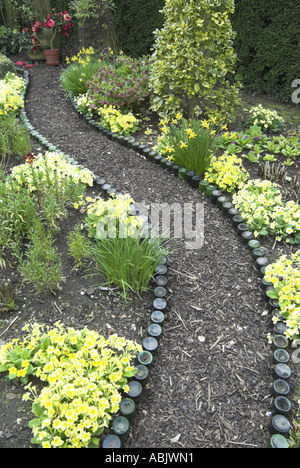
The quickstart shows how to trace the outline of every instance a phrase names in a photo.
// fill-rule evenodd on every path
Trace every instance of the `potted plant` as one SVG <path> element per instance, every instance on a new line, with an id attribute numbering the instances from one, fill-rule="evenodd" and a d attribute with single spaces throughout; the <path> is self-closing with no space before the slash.
<path id="1" fill-rule="evenodd" d="M 32 29 L 33 33 L 33 49 L 43 51 L 46 58 L 46 63 L 50 66 L 55 66 L 59 65 L 59 56 L 60 40 L 61 36 L 68 37 L 68 31 L 73 25 L 71 22 L 71 17 L 67 11 L 59 12 L 52 8 L 52 12 L 48 14 L 47 18 L 43 20 L 43 24 L 37 20 Z"/>

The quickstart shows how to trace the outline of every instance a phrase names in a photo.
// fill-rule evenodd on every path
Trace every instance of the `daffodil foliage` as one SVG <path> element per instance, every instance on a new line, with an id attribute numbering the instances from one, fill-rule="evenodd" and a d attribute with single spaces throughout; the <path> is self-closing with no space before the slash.
<path id="1" fill-rule="evenodd" d="M 155 31 L 155 40 L 151 78 L 151 84 L 153 95 L 152 104 L 153 110 L 163 113 L 177 110 L 186 102 L 189 107 L 189 112 L 191 116 L 198 98 L 200 99 L 202 112 L 207 114 L 209 118 L 214 117 L 220 122 L 221 118 L 225 123 L 233 120 L 234 110 L 239 101 L 239 84 L 230 84 L 226 77 L 229 72 L 233 74 L 236 57 L 233 47 L 233 41 L 235 34 L 232 29 L 229 15 L 234 12 L 234 0 L 166 0 L 163 12 L 165 19 L 164 28 Z"/>

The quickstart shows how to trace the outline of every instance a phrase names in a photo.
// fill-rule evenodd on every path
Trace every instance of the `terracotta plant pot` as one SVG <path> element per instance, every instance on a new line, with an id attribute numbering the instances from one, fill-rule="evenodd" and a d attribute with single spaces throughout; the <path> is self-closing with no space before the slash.
<path id="1" fill-rule="evenodd" d="M 58 66 L 59 64 L 59 56 L 60 50 L 58 49 L 47 49 L 49 50 L 44 50 L 44 53 L 46 57 L 46 64 L 50 66 Z"/>

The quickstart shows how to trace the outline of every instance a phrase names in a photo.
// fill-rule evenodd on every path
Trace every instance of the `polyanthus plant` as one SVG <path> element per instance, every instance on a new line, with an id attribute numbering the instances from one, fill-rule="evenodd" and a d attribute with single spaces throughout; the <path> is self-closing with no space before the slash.
<path id="1" fill-rule="evenodd" d="M 25 79 L 18 77 L 15 73 L 8 72 L 3 80 L 0 80 L 0 116 L 13 114 L 17 112 L 17 111 L 24 106 L 24 98 L 20 96 L 20 93 L 25 90 Z"/>
<path id="2" fill-rule="evenodd" d="M 270 298 L 278 300 L 281 315 L 287 327 L 285 334 L 288 338 L 295 340 L 300 339 L 300 255 L 300 251 L 298 251 L 289 257 L 285 255 L 281 256 L 276 262 L 267 266 L 265 274 L 266 280 L 272 283 L 274 287 L 274 291 L 268 291 L 267 294 Z M 273 317 L 274 324 L 278 321 L 278 317 Z"/>
<path id="3" fill-rule="evenodd" d="M 237 84 L 232 84 L 226 79 L 227 73 L 234 73 L 236 57 L 233 46 L 234 33 L 230 21 L 230 16 L 234 11 L 234 0 L 166 0 L 163 10 L 165 21 L 163 29 L 155 31 L 155 41 L 153 57 L 153 64 L 151 68 L 150 83 L 153 95 L 152 106 L 155 111 L 162 114 L 175 113 L 181 107 L 183 102 L 188 104 L 189 118 L 193 113 L 198 98 L 201 102 L 201 108 L 210 117 L 217 117 L 218 121 L 224 123 L 234 120 L 235 107 L 239 102 L 239 88 Z"/>
<path id="4" fill-rule="evenodd" d="M 245 170 L 243 166 L 243 162 L 241 158 L 237 158 L 235 155 L 231 155 L 226 152 L 218 158 L 214 156 L 212 157 L 210 166 L 207 171 L 205 175 L 205 179 L 211 183 L 217 185 L 220 189 L 230 193 L 242 188 L 244 184 L 249 178 L 249 173 Z"/>
<path id="5" fill-rule="evenodd" d="M 283 128 L 284 124 L 284 120 L 276 111 L 272 111 L 268 109 L 263 108 L 263 107 L 260 103 L 259 105 L 251 108 L 249 112 L 249 116 L 245 124 L 246 127 L 250 127 L 254 125 L 260 127 L 263 131 L 268 132 L 279 132 Z"/>
<path id="6" fill-rule="evenodd" d="M 32 410 L 36 417 L 29 424 L 33 431 L 34 436 L 31 443 L 40 445 L 44 448 L 96 448 L 99 444 L 98 437 L 109 424 L 113 415 L 117 413 L 121 399 L 121 391 L 127 392 L 129 388 L 127 384 L 128 378 L 133 376 L 136 370 L 132 364 L 137 354 L 143 349 L 136 343 L 113 334 L 107 339 L 97 333 L 86 328 L 81 330 L 70 328 L 66 329 L 59 321 L 53 328 L 40 324 L 27 325 L 22 329 L 30 332 L 23 340 L 15 339 L 0 348 L 0 372 L 8 372 L 8 380 L 20 379 L 28 391 L 23 397 L 24 400 L 33 400 Z M 39 395 L 29 379 L 33 374 L 46 384 Z"/>
<path id="7" fill-rule="evenodd" d="M 86 222 L 90 236 L 96 239 L 111 238 L 117 238 L 115 237 L 125 238 L 129 236 L 133 237 L 137 237 L 139 230 L 143 223 L 142 217 L 134 216 L 130 216 L 130 208 L 134 201 L 129 194 L 110 197 L 107 201 L 101 198 L 97 200 L 88 199 L 90 200 L 87 207 L 87 213 Z"/>
<path id="8" fill-rule="evenodd" d="M 261 236 L 275 236 L 278 241 L 283 240 L 291 244 L 300 243 L 300 206 L 293 201 L 285 203 L 279 186 L 271 181 L 259 180 L 251 180 L 246 183 L 243 188 L 233 195 L 233 203 L 240 211 L 243 218 L 256 237 Z"/>
<path id="9" fill-rule="evenodd" d="M 137 131 L 139 122 L 138 120 L 131 112 L 123 113 L 115 107 L 105 105 L 97 110 L 98 115 L 100 118 L 100 123 L 104 128 L 108 129 L 112 132 L 127 136 Z"/>
<path id="10" fill-rule="evenodd" d="M 117 108 L 113 106 L 104 105 L 99 107 L 95 106 L 88 96 L 88 92 L 86 94 L 78 96 L 75 100 L 77 104 L 79 112 L 80 112 L 93 117 L 97 120 L 99 120 L 99 124 L 103 127 L 115 133 L 121 134 L 127 136 L 135 132 L 138 128 L 139 120 L 130 112 L 122 112 Z"/>

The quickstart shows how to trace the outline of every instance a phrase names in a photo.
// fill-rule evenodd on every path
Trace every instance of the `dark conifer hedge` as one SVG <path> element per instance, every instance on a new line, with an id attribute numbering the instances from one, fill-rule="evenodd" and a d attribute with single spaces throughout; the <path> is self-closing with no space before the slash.
<path id="1" fill-rule="evenodd" d="M 158 28 L 160 29 L 163 25 L 164 19 L 162 15 L 159 11 L 164 7 L 164 0 L 113 0 L 116 6 L 115 17 L 115 25 L 119 46 L 124 53 L 136 58 L 145 54 L 149 54 L 150 50 L 154 43 L 153 31 Z"/>
<path id="2" fill-rule="evenodd" d="M 235 48 L 239 59 L 237 73 L 239 78 L 248 89 L 261 93 L 266 93 L 281 101 L 290 101 L 293 90 L 290 86 L 295 79 L 300 79 L 300 2 L 293 0 L 236 0 L 236 10 L 232 20 L 233 28 L 237 33 Z"/>

